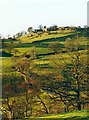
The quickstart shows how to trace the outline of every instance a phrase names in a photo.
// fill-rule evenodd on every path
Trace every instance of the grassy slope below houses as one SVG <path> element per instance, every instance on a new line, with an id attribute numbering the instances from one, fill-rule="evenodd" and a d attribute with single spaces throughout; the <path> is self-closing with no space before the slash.
<path id="1" fill-rule="evenodd" d="M 57 38 L 66 36 L 76 34 L 75 32 L 65 31 L 61 33 L 60 31 L 57 32 L 55 31 L 48 33 L 37 33 L 39 34 L 35 33 L 27 34 L 16 39 L 22 42 L 27 42 L 31 43 L 36 41 L 40 41 L 43 40 L 41 41 L 52 38 Z"/>
<path id="2" fill-rule="evenodd" d="M 17 57 L 19 55 L 21 55 L 25 53 L 29 53 L 32 47 L 35 46 L 35 48 L 36 54 L 40 54 L 40 57 L 37 59 L 33 61 L 35 65 L 36 64 L 38 66 L 40 66 L 45 72 L 45 69 L 49 69 L 47 68 L 49 67 L 51 58 L 53 59 L 54 58 L 60 58 L 61 54 L 57 55 L 53 55 L 53 51 L 48 49 L 48 44 L 51 42 L 55 42 L 57 41 L 61 43 L 64 48 L 64 46 L 66 38 L 70 38 L 68 37 L 72 38 L 75 37 L 76 32 L 72 32 L 72 33 L 69 31 L 63 31 L 65 32 L 61 34 L 60 32 L 57 34 L 51 33 L 51 35 L 48 35 L 47 33 L 43 33 L 39 40 L 37 42 L 35 38 L 34 37 L 38 34 L 34 33 L 33 36 L 32 41 L 35 41 L 32 43 L 26 43 L 28 42 L 26 38 L 28 38 L 26 37 L 31 35 L 29 34 L 28 34 L 19 38 L 16 40 L 4 40 L 4 41 L 7 45 L 9 42 L 13 42 L 13 47 L 19 51 L 19 52 L 16 53 Z M 7 69 L 6 68 L 10 71 L 11 70 L 11 66 L 13 66 L 13 61 L 12 57 L 4 57 L 3 55 L 3 70 Z M 86 46 L 87 44 L 87 39 L 85 38 L 81 40 L 80 38 L 80 44 Z M 70 56 L 66 53 L 64 55 L 63 53 L 63 57 L 67 60 L 66 61 L 70 62 L 69 61 Z M 21 43 L 17 41 L 19 40 L 23 41 L 23 40 L 24 38 L 24 43 Z M 47 34 L 46 39 L 45 38 L 44 36 L 46 35 L 44 34 Z M 86 50 L 82 50 L 81 52 L 85 53 L 84 51 Z M 50 36 L 54 37 L 49 39 Z M 56 38 L 56 35 L 60 37 Z M 62 62 L 62 59 L 60 59 L 60 62 Z M 14 55 L 15 55 L 15 53 L 11 53 Z M 5 47 L 3 50 L 6 49 Z M 82 34 L 81 32 L 80 35 Z M 29 39 L 30 41 L 30 36 Z M 71 52 L 70 54 L 72 54 Z"/>

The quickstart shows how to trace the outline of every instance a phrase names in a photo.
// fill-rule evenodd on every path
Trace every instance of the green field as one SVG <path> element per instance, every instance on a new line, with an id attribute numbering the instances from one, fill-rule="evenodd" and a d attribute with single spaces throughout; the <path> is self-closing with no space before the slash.
<path id="1" fill-rule="evenodd" d="M 67 113 L 59 114 L 54 115 L 56 114 L 52 115 L 50 115 L 41 117 L 37 117 L 36 119 L 36 117 L 26 118 L 29 120 L 53 120 L 51 119 L 56 120 L 88 120 L 89 118 L 89 111 L 87 110 L 84 110 L 80 111 L 75 111 Z M 24 118 L 23 120 L 25 120 Z"/>
<path id="2" fill-rule="evenodd" d="M 0 67 L 2 70 L 0 68 L 0 73 L 1 71 L 3 75 L 3 95 L 3 102 L 4 100 L 3 109 L 7 111 L 5 112 L 11 111 L 9 110 L 15 111 L 15 116 L 19 116 L 20 112 L 24 112 L 25 118 L 19 119 L 20 120 L 26 120 L 24 119 L 33 120 L 47 119 L 52 120 L 52 119 L 57 120 L 57 119 L 64 120 L 88 120 L 89 118 L 89 111 L 87 105 L 86 107 L 87 99 L 86 89 L 87 83 L 87 77 L 86 75 L 88 71 L 87 72 L 86 66 L 88 51 L 87 47 L 89 46 L 88 42 L 89 38 L 86 37 L 84 29 L 83 31 L 72 31 L 66 30 L 64 31 L 52 31 L 49 33 L 38 33 L 40 34 L 35 33 L 27 34 L 18 38 L 14 39 L 6 39 L 1 42 L 3 42 L 2 57 L 0 57 L 1 60 L 2 58 L 2 63 L 0 63 Z M 81 105 L 82 103 L 81 110 L 79 110 L 77 104 L 77 99 L 82 101 Z M 78 99 L 76 94 L 79 90 L 76 90 L 79 86 L 81 89 L 80 93 L 81 97 Z M 66 42 L 68 39 L 69 41 L 66 47 Z M 68 113 L 67 109 L 68 106 L 69 111 Z M 78 70 L 75 68 L 78 67 Z M 76 81 L 78 78 L 79 81 Z M 68 96 L 65 95 L 68 93 Z M 82 72 L 80 71 L 85 70 Z M 78 83 L 80 80 L 79 85 Z M 74 84 L 73 82 L 74 79 Z M 29 88 L 27 87 L 30 86 Z"/>

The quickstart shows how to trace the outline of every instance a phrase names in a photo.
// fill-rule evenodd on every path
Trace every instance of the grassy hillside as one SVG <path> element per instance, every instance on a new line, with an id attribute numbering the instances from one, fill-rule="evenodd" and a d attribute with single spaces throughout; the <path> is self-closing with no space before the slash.
<path id="1" fill-rule="evenodd" d="M 65 30 L 64 32 L 58 31 L 54 31 L 47 33 L 49 32 L 43 33 L 35 33 L 27 34 L 16 39 L 22 42 L 27 42 L 31 43 L 37 41 L 41 41 L 42 39 L 42 41 L 46 39 L 55 38 L 62 37 L 74 34 L 76 33 L 72 32 L 72 34 L 70 30 Z"/>
<path id="2" fill-rule="evenodd" d="M 2 56 L 3 71 L 13 71 L 12 68 L 14 65 L 14 60 L 13 56 L 20 56 L 26 54 L 31 54 L 31 51 L 34 51 L 37 56 L 38 54 L 38 58 L 32 60 L 33 64 L 35 67 L 34 72 L 39 73 L 38 71 L 39 67 L 41 70 L 40 75 L 42 72 L 46 74 L 52 71 L 54 70 L 50 67 L 52 64 L 51 60 L 53 60 L 53 58 L 55 62 L 59 60 L 60 61 L 58 62 L 63 64 L 63 59 L 61 59 L 61 55 L 64 59 L 66 59 L 67 64 L 68 62 L 69 64 L 71 60 L 69 59 L 71 58 L 70 55 L 76 54 L 73 52 L 69 52 L 71 53 L 66 52 L 64 53 L 60 53 L 55 55 L 54 51 L 48 48 L 48 45 L 53 42 L 59 42 L 61 45 L 63 50 L 65 51 L 65 47 L 64 47 L 66 39 L 67 38 L 77 39 L 76 38 L 76 32 L 64 31 L 62 34 L 59 30 L 58 32 L 54 31 L 55 32 L 51 32 L 51 34 L 45 33 L 41 33 L 41 36 L 38 34 L 37 33 L 27 34 L 26 35 L 16 39 L 17 40 L 3 40 L 3 44 L 5 44 L 5 48 L 3 45 L 3 50 L 5 50 L 6 52 L 3 51 Z M 87 41 L 88 40 L 87 38 L 83 36 L 83 32 L 81 32 L 78 34 L 82 37 L 77 38 L 79 39 L 78 41 L 82 48 L 80 51 L 83 55 L 81 56 L 85 56 L 86 59 L 87 50 L 86 49 L 88 44 Z M 8 50 L 10 47 L 12 51 L 11 53 L 12 54 L 8 53 Z M 38 35 L 38 38 L 35 37 Z M 17 51 L 17 52 L 14 51 L 18 50 Z M 56 58 L 58 59 L 55 59 Z"/>
<path id="3" fill-rule="evenodd" d="M 40 74 L 42 73 L 46 74 L 51 72 L 52 70 L 53 72 L 53 69 L 49 67 L 52 65 L 51 60 L 54 59 L 56 63 L 57 59 L 56 61 L 55 58 L 60 59 L 58 60 L 60 61 L 58 62 L 64 64 L 63 59 L 61 59 L 61 55 L 65 60 L 66 58 L 67 63 L 70 63 L 70 59 L 71 57 L 69 56 L 74 54 L 73 52 L 67 53 L 68 52 L 64 53 L 56 54 L 55 56 L 55 53 L 53 51 L 48 48 L 48 45 L 53 42 L 60 42 L 60 45 L 61 43 L 63 49 L 65 50 L 64 43 L 65 45 L 66 38 L 70 38 L 74 39 L 76 36 L 76 32 L 64 31 L 65 32 L 61 34 L 60 31 L 56 34 L 53 34 L 56 32 L 54 30 L 54 33 L 52 31 L 51 35 L 50 35 L 46 33 L 42 33 L 42 35 L 43 36 L 37 35 L 41 37 L 35 38 L 37 34 L 35 33 L 34 33 L 32 38 L 31 39 L 31 34 L 28 34 L 19 38 L 16 40 L 4 40 L 3 42 L 5 45 L 6 46 L 2 49 L 7 51 L 7 53 L 3 52 L 3 59 L 2 57 L 3 63 L 2 61 L 3 67 L 3 71 L 13 71 L 12 68 L 14 66 L 14 62 L 13 56 L 22 56 L 20 55 L 27 54 L 31 54 L 31 51 L 34 50 L 34 51 L 38 56 L 38 58 L 33 60 L 33 62 L 32 60 L 34 66 L 35 66 L 34 72 L 39 73 L 39 69 L 38 71 L 39 67 L 41 70 Z M 84 55 L 86 59 L 86 55 L 87 51 L 85 47 L 87 44 L 87 40 L 82 34 L 84 33 L 79 33 L 81 37 L 80 37 L 78 41 L 79 41 L 79 43 L 82 47 L 83 48 L 85 49 L 80 51 L 82 52 L 80 53 L 83 53 L 83 57 Z M 9 53 L 8 55 L 8 47 L 9 49 L 11 45 L 12 52 L 11 54 L 13 55 L 11 58 Z M 13 49 L 17 50 L 18 52 L 15 53 Z M 29 38 L 29 41 L 26 39 Z M 46 35 L 46 39 L 45 37 Z"/>
<path id="4" fill-rule="evenodd" d="M 84 110 L 80 111 L 74 111 L 66 113 L 60 114 L 55 114 L 57 115 L 53 114 L 55 115 L 49 115 L 41 117 L 39 117 L 35 118 L 37 117 L 26 118 L 29 120 L 53 120 L 51 119 L 56 120 L 89 120 L 89 110 Z M 25 120 L 24 118 L 23 120 Z"/>
<path id="5" fill-rule="evenodd" d="M 75 96 L 74 96 L 73 100 L 74 106 L 71 102 L 70 97 L 68 102 L 65 97 L 65 102 L 70 103 L 69 107 L 69 111 L 73 111 L 71 112 L 65 112 L 66 106 L 60 98 L 58 95 L 59 98 L 55 100 L 53 98 L 58 97 L 54 93 L 49 91 L 49 88 L 53 89 L 53 86 L 55 90 L 57 84 L 58 88 L 58 94 L 60 90 L 59 88 L 61 80 L 65 80 L 65 83 L 67 82 L 66 80 L 76 80 L 72 77 L 70 76 L 66 76 L 70 74 L 68 70 L 68 74 L 65 70 L 72 68 L 72 65 L 76 68 L 74 61 L 77 58 L 76 55 L 80 54 L 79 59 L 85 64 L 87 60 L 87 48 L 88 44 L 87 42 L 88 38 L 84 37 L 83 32 L 79 32 L 79 34 L 76 34 L 76 31 L 71 32 L 69 31 L 65 31 L 61 33 L 58 31 L 59 32 L 54 31 L 54 32 L 49 33 L 45 33 L 35 34 L 37 33 L 26 34 L 26 35 L 16 39 L 15 40 L 11 39 L 3 40 L 2 58 L 2 70 L 5 82 L 3 82 L 4 88 L 4 93 L 5 91 L 7 95 L 8 93 L 9 98 L 6 102 L 4 99 L 4 109 L 8 111 L 8 110 L 11 106 L 12 111 L 14 111 L 15 115 L 15 117 L 18 117 L 20 113 L 21 115 L 22 113 L 23 118 L 27 116 L 33 116 L 31 117 L 27 117 L 26 119 L 34 120 L 47 119 L 51 120 L 53 119 L 58 120 L 56 119 L 74 120 L 81 119 L 88 120 L 87 117 L 89 111 L 85 110 L 77 111 L 76 100 Z M 67 38 L 72 39 L 72 44 L 68 47 L 71 47 L 74 41 L 76 43 L 75 46 L 77 45 L 81 46 L 76 50 L 77 49 L 68 50 L 65 46 L 66 40 Z M 59 44 L 60 42 L 59 48 L 56 53 L 53 49 L 49 49 L 49 45 L 53 43 L 55 43 Z M 17 79 L 18 78 L 14 76 L 16 75 L 17 77 L 17 73 L 20 73 L 21 77 Z M 82 109 L 88 109 L 85 104 L 83 104 Z M 46 106 L 50 114 L 46 115 L 46 110 Z M 85 77 L 81 71 L 78 75 Z M 75 94 L 75 92 L 70 89 L 69 94 L 73 93 Z M 80 96 L 83 97 L 87 97 L 87 95 L 84 95 L 85 93 Z M 25 79 L 20 81 L 20 78 L 23 78 Z M 63 92 L 64 95 L 65 93 L 65 88 Z M 76 73 L 75 69 L 74 68 L 74 73 Z M 78 85 L 75 85 L 75 90 L 77 86 Z M 36 116 L 40 116 L 41 117 L 36 117 Z M 70 71 L 71 73 L 72 75 L 72 71 Z M 8 105 L 9 103 L 9 107 L 8 109 Z M 20 119 L 23 120 L 25 119 Z"/>

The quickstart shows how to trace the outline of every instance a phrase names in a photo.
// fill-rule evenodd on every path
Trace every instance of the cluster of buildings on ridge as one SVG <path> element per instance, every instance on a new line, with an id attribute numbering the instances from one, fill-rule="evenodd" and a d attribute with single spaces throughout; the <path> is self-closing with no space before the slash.
<path id="1" fill-rule="evenodd" d="M 87 28 L 89 28 L 86 24 L 83 28 L 80 26 L 75 27 L 77 26 L 67 26 L 59 27 L 56 25 L 50 26 L 50 27 L 39 25 L 39 28 L 37 29 L 33 29 L 33 27 L 29 27 L 27 30 L 27 33 L 26 31 L 22 31 L 15 34 L 17 35 L 13 35 L 13 37 L 10 35 L 7 36 L 7 38 L 16 38 L 26 35 L 24 34 L 33 33 L 31 32 L 36 33 L 41 33 L 45 32 L 56 31 L 60 30 L 61 31 L 66 30 L 70 30 L 72 33 L 72 31 L 81 30 Z"/>

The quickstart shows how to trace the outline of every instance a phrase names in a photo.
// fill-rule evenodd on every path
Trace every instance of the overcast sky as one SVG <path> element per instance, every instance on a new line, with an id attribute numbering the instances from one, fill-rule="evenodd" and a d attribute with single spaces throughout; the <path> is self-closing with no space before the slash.
<path id="1" fill-rule="evenodd" d="M 0 33 L 4 35 L 13 34 L 14 34 L 23 30 L 28 30 L 26 29 L 30 26 L 33 26 L 33 28 L 37 28 L 40 24 L 48 26 L 55 24 L 59 26 L 65 26 L 69 25 L 74 26 L 82 26 L 87 24 L 87 1 L 89 0 L 0 0 Z"/>

